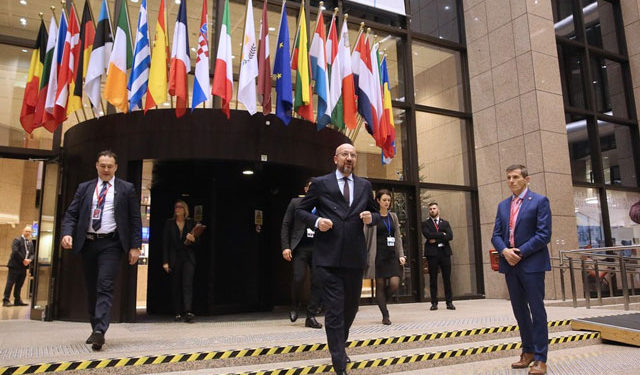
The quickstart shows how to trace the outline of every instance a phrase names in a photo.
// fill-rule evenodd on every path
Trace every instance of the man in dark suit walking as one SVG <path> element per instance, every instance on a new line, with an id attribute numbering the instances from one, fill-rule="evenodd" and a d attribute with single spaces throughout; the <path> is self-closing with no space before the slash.
<path id="1" fill-rule="evenodd" d="M 312 255 L 315 232 L 314 228 L 306 226 L 301 220 L 296 217 L 295 212 L 303 197 L 292 198 L 287 208 L 282 222 L 281 235 L 282 257 L 289 262 L 293 261 L 293 275 L 291 296 L 292 300 L 292 308 L 289 315 L 291 322 L 296 322 L 298 315 L 298 308 L 301 302 L 307 269 L 311 274 L 311 294 L 309 302 L 306 308 L 306 315 L 305 326 L 316 329 L 322 328 L 322 324 L 317 321 L 315 316 L 321 305 L 320 287 L 317 279 L 317 275 L 313 271 Z M 307 193 L 312 180 L 308 180 L 304 188 L 305 194 Z"/>
<path id="2" fill-rule="evenodd" d="M 34 258 L 34 251 L 33 244 L 31 240 L 32 230 L 32 226 L 28 225 L 23 228 L 22 235 L 14 239 L 12 245 L 12 251 L 8 263 L 8 274 L 3 299 L 3 306 L 12 306 L 9 299 L 13 287 L 14 302 L 13 306 L 26 306 L 27 304 L 21 300 L 20 294 L 30 265 Z"/>
<path id="3" fill-rule="evenodd" d="M 510 165 L 506 170 L 507 183 L 513 194 L 498 205 L 492 240 L 492 244 L 500 254 L 499 271 L 505 274 L 513 311 L 519 327 L 522 344 L 520 360 L 512 364 L 512 368 L 526 368 L 533 364 L 529 369 L 529 374 L 545 374 L 548 348 L 547 316 L 543 301 L 545 293 L 545 271 L 551 271 L 549 251 L 547 245 L 551 241 L 552 225 L 550 205 L 547 197 L 535 193 L 528 189 L 530 178 L 524 165 Z"/>
<path id="4" fill-rule="evenodd" d="M 107 150 L 99 153 L 96 164 L 98 178 L 81 183 L 78 187 L 73 199 L 64 216 L 62 227 L 62 247 L 81 254 L 82 258 L 88 297 L 88 307 L 92 331 L 85 343 L 92 344 L 92 350 L 100 350 L 105 342 L 104 336 L 109 326 L 110 320 L 114 286 L 121 267 L 121 256 L 128 253 L 128 264 L 135 265 L 140 255 L 141 237 L 141 223 L 139 199 L 133 184 L 115 177 L 117 166 L 117 155 Z"/>
<path id="5" fill-rule="evenodd" d="M 366 246 L 362 224 L 377 224 L 380 218 L 374 202 L 371 184 L 366 180 L 358 177 L 353 174 L 357 156 L 354 146 L 350 144 L 342 144 L 336 150 L 334 159 L 337 169 L 329 174 L 312 179 L 311 187 L 301 202 L 296 212 L 306 225 L 317 229 L 314 240 L 313 262 L 320 281 L 323 286 L 323 302 L 326 310 L 325 323 L 328 344 L 332 359 L 334 371 L 340 374 L 346 374 L 346 366 L 349 360 L 345 350 L 345 344 L 357 312 L 361 293 L 363 271 L 366 265 Z M 312 212 L 315 206 L 316 212 Z"/>
<path id="6" fill-rule="evenodd" d="M 449 242 L 453 239 L 453 234 L 449 222 L 439 217 L 439 206 L 435 201 L 428 205 L 430 218 L 422 222 L 422 233 L 426 239 L 425 244 L 425 255 L 428 264 L 430 279 L 431 310 L 437 310 L 438 301 L 437 292 L 437 277 L 438 267 L 441 271 L 444 286 L 446 305 L 447 309 L 452 310 L 456 310 L 452 302 L 451 271 L 451 260 L 452 250 Z"/>

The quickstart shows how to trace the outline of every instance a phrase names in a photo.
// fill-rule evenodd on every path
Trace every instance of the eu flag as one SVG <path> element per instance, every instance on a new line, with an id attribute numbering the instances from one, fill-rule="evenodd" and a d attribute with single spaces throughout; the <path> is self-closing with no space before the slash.
<path id="1" fill-rule="evenodd" d="M 288 24 L 285 3 L 283 3 L 280 26 L 277 42 L 277 48 L 273 72 L 274 77 L 276 81 L 276 116 L 282 120 L 287 126 L 291 120 L 291 113 L 293 105 L 291 73 L 291 61 L 290 54 Z"/>

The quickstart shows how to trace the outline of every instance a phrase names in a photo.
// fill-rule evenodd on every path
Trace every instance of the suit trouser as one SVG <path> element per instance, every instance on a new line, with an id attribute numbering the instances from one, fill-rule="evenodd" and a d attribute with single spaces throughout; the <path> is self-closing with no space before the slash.
<path id="1" fill-rule="evenodd" d="M 317 273 L 313 268 L 312 261 L 312 247 L 299 247 L 295 249 L 293 257 L 293 275 L 291 296 L 292 298 L 292 306 L 295 310 L 300 306 L 304 293 L 305 276 L 308 269 L 311 273 L 311 290 L 309 303 L 307 305 L 307 317 L 315 316 L 314 312 L 320 307 L 321 303 L 322 292 Z"/>
<path id="2" fill-rule="evenodd" d="M 193 288 L 195 269 L 195 264 L 186 257 L 184 256 L 177 256 L 172 271 L 171 281 L 172 295 L 172 302 L 175 315 L 185 312 L 192 312 Z"/>
<path id="3" fill-rule="evenodd" d="M 82 258 L 86 285 L 88 297 L 88 310 L 93 331 L 99 331 L 106 333 L 110 323 L 113 294 L 117 277 L 121 267 L 121 260 L 123 252 L 121 244 L 117 238 L 89 240 L 86 241 L 82 251 Z"/>
<path id="4" fill-rule="evenodd" d="M 533 353 L 535 360 L 546 362 L 547 358 L 548 344 L 548 332 L 546 311 L 544 305 L 545 285 L 544 280 L 545 276 L 545 272 L 526 273 L 522 272 L 518 267 L 512 267 L 505 273 L 505 277 L 510 296 L 512 308 L 519 327 L 522 344 L 522 351 L 528 353 Z"/>
<path id="5" fill-rule="evenodd" d="M 18 302 L 21 301 L 20 292 L 26 278 L 26 269 L 19 269 L 9 268 L 6 284 L 4 292 L 3 301 L 9 302 L 12 286 L 13 288 L 14 302 Z"/>
<path id="6" fill-rule="evenodd" d="M 349 268 L 325 267 L 317 266 L 315 270 L 318 274 L 319 279 L 323 286 L 323 301 L 325 308 L 325 327 L 329 349 L 331 355 L 334 371 L 338 372 L 346 369 L 346 359 L 345 344 L 349 335 L 349 330 L 355 318 L 358 309 L 362 286 L 363 269 Z"/>
<path id="7" fill-rule="evenodd" d="M 439 267 L 441 271 L 444 287 L 445 299 L 448 304 L 452 302 L 451 271 L 451 256 L 447 255 L 439 255 L 437 256 L 427 256 L 427 260 L 429 269 L 431 304 L 438 304 L 437 287 L 437 271 Z"/>

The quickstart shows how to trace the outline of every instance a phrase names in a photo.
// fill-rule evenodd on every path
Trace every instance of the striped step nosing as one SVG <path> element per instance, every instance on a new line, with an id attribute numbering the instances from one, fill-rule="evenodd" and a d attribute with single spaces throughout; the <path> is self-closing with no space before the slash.
<path id="1" fill-rule="evenodd" d="M 296 353 L 323 351 L 328 349 L 327 343 L 316 343 L 285 346 L 265 347 L 236 350 L 201 352 L 118 358 L 56 362 L 0 367 L 0 375 L 10 375 L 65 371 L 113 367 L 117 368 L 155 364 L 241 358 Z M 466 330 L 448 331 L 426 334 L 420 334 L 357 340 L 347 342 L 347 348 L 354 348 L 369 347 L 414 342 L 422 342 L 455 337 L 467 337 L 479 335 L 510 332 L 519 330 L 517 325 L 467 329 Z M 548 327 L 570 326 L 571 320 L 548 321 Z"/>

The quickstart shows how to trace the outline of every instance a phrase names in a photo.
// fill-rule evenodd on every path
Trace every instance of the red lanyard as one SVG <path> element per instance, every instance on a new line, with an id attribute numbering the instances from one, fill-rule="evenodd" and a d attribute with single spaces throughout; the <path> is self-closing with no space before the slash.
<path id="1" fill-rule="evenodd" d="M 436 232 L 439 232 L 439 225 L 437 224 L 437 220 L 432 220 L 434 225 L 436 229 Z"/>
<path id="2" fill-rule="evenodd" d="M 105 181 L 107 185 L 104 195 L 101 196 L 98 192 L 98 188 L 99 184 L 96 185 L 96 191 L 97 203 L 96 207 L 99 207 L 102 203 L 103 200 L 106 199 L 107 194 L 109 189 L 111 185 L 109 182 Z"/>
<path id="3" fill-rule="evenodd" d="M 512 202 L 510 210 L 510 214 L 509 227 L 512 231 L 515 226 L 515 223 L 521 207 L 522 203 L 523 200 L 518 197 L 514 199 L 515 201 L 515 205 L 513 201 Z"/>

